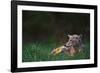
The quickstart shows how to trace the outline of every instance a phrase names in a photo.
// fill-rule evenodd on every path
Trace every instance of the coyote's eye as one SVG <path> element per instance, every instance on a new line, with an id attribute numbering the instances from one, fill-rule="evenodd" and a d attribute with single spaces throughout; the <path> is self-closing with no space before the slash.
<path id="1" fill-rule="evenodd" d="M 75 38 L 78 39 L 78 37 Z"/>

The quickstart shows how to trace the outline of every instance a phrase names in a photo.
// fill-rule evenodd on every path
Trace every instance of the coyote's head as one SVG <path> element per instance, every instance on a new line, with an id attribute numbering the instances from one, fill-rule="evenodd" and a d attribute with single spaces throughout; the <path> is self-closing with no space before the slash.
<path id="1" fill-rule="evenodd" d="M 66 44 L 66 45 L 79 46 L 81 43 L 82 39 L 82 35 L 78 35 L 74 34 L 75 35 L 68 35 L 69 39 L 67 43 Z"/>
<path id="2" fill-rule="evenodd" d="M 81 46 L 80 45 L 82 35 L 68 35 L 69 39 L 67 43 L 64 45 L 63 45 L 60 47 L 53 49 L 53 52 L 52 50 L 51 54 L 56 55 L 62 52 L 67 53 L 65 52 L 69 53 L 67 52 L 71 53 L 72 56 L 75 52 L 75 47 L 79 46 L 77 47 Z M 74 52 L 73 53 L 73 51 L 74 51 Z"/>

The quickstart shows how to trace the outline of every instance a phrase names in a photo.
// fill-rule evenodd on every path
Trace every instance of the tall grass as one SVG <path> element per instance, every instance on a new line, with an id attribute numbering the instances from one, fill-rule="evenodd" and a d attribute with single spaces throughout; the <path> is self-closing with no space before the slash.
<path id="1" fill-rule="evenodd" d="M 46 41 L 38 42 L 32 42 L 27 44 L 23 44 L 22 55 L 22 61 L 25 62 L 30 62 L 45 61 L 50 61 L 65 60 L 70 60 L 85 59 L 89 59 L 90 57 L 90 45 L 88 41 L 87 43 L 86 41 L 84 50 L 72 57 L 67 55 L 68 54 L 61 53 L 55 56 L 54 55 L 50 55 L 50 53 L 53 49 L 60 46 L 63 46 L 58 44 L 54 41 L 50 40 Z"/>

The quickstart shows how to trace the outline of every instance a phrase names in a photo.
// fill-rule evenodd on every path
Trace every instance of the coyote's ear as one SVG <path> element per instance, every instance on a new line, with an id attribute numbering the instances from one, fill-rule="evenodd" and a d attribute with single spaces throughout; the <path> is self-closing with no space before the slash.
<path id="1" fill-rule="evenodd" d="M 68 37 L 70 37 L 72 36 L 68 34 Z"/>
<path id="2" fill-rule="evenodd" d="M 81 39 L 83 35 L 81 34 L 79 36 Z"/>

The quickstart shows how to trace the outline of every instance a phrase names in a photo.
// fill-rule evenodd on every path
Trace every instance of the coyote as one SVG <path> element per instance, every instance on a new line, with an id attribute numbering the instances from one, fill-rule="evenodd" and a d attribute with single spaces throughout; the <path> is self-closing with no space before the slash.
<path id="1" fill-rule="evenodd" d="M 73 56 L 77 53 L 81 51 L 83 49 L 82 36 L 83 35 L 79 35 L 73 34 L 75 35 L 68 35 L 69 39 L 67 43 L 64 45 L 60 47 L 53 49 L 53 52 L 52 50 L 51 54 L 56 55 L 62 52 L 68 54 L 69 56 Z"/>

